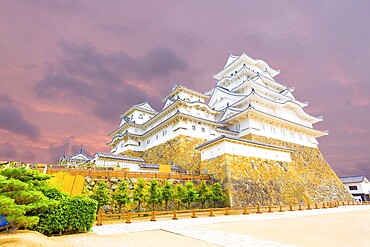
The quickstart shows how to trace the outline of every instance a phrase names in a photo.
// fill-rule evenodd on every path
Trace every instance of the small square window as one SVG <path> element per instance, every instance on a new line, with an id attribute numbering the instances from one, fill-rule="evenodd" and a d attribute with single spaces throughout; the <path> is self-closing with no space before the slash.
<path id="1" fill-rule="evenodd" d="M 202 127 L 201 130 L 204 134 L 205 131 L 205 127 Z"/>
<path id="2" fill-rule="evenodd" d="M 357 186 L 349 186 L 349 190 L 358 190 Z"/>
<path id="3" fill-rule="evenodd" d="M 196 126 L 194 125 L 192 125 L 192 130 L 195 131 L 196 130 Z"/>

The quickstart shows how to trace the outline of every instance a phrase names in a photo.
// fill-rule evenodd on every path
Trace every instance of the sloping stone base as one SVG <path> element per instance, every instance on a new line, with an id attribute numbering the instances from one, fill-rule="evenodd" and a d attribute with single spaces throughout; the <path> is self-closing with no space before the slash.
<path id="1" fill-rule="evenodd" d="M 226 154 L 216 157 L 217 158 L 202 161 L 201 166 L 201 171 L 214 175 L 214 178 L 220 181 L 229 194 L 231 206 L 243 206 L 247 204 L 255 204 L 260 203 L 261 205 L 274 204 L 287 204 L 303 202 L 307 203 L 346 200 L 352 200 L 352 196 L 346 189 L 337 176 L 327 163 L 318 148 L 312 148 L 261 136 L 253 135 L 248 135 L 243 138 L 273 145 L 287 147 L 294 149 L 291 153 L 292 162 L 280 162 Z"/>

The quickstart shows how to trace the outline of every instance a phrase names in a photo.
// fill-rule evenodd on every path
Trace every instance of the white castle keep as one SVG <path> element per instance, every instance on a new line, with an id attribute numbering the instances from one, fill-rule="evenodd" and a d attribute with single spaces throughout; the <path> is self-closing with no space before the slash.
<path id="1" fill-rule="evenodd" d="M 113 139 L 109 144 L 112 148 L 111 153 L 119 155 L 129 150 L 136 151 L 145 151 L 181 135 L 203 139 L 209 144 L 214 140 L 219 140 L 222 136 L 232 141 L 228 141 L 225 148 L 233 150 L 235 154 L 250 155 L 244 146 L 248 143 L 234 142 L 249 134 L 254 134 L 309 147 L 317 148 L 318 144 L 317 138 L 328 133 L 314 129 L 312 124 L 322 121 L 322 117 L 313 117 L 303 110 L 309 104 L 298 100 L 293 96 L 294 89 L 278 83 L 274 78 L 281 71 L 270 68 L 268 64 L 261 60 L 251 58 L 244 53 L 240 56 L 230 54 L 224 68 L 213 77 L 218 81 L 214 88 L 207 92 L 201 93 L 187 88 L 181 85 L 175 85 L 169 95 L 162 99 L 164 105 L 161 111 L 157 112 L 146 102 L 133 106 L 122 115 L 118 128 L 108 135 Z M 265 151 L 262 146 L 249 151 L 260 158 L 289 161 L 289 156 L 280 151 Z M 201 151 L 203 159 L 219 155 L 221 151 L 214 150 L 211 145 L 208 149 L 203 144 Z"/>

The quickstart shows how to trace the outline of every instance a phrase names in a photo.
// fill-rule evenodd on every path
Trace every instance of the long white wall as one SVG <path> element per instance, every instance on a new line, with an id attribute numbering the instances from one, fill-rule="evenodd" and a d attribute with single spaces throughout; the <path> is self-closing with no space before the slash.
<path id="1" fill-rule="evenodd" d="M 216 132 L 215 127 L 197 121 L 183 120 L 170 125 L 166 127 L 161 128 L 146 137 L 146 138 L 139 141 L 130 139 L 126 141 L 122 140 L 118 144 L 111 152 L 116 155 L 121 153 L 127 150 L 140 151 L 144 151 L 155 146 L 163 143 L 180 135 L 184 135 L 192 137 L 201 139 L 210 140 L 215 138 L 220 135 Z"/>
<path id="2" fill-rule="evenodd" d="M 291 157 L 289 152 L 286 152 L 261 148 L 244 144 L 231 142 L 225 139 L 224 141 L 204 149 L 201 152 L 201 161 L 206 160 L 217 157 L 223 154 L 229 154 L 241 156 L 246 157 L 251 157 L 278 161 L 291 162 Z"/>
<path id="3" fill-rule="evenodd" d="M 140 168 L 138 163 L 133 163 L 122 160 L 108 160 L 96 158 L 94 159 L 95 163 L 95 166 L 104 167 L 117 167 L 126 168 L 130 170 L 128 171 L 140 171 Z"/>

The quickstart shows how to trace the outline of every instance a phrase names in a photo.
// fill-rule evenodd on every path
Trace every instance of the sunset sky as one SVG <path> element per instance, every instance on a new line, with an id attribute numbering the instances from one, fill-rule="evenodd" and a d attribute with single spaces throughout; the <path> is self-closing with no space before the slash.
<path id="1" fill-rule="evenodd" d="M 365 174 L 370 179 L 370 1 L 217 1 L 150 1 L 78 0 L 74 1 L 56 0 L 0 0 L 0 160 L 53 163 L 63 154 L 70 155 L 79 151 L 80 147 L 90 156 L 98 151 L 109 152 L 107 134 L 116 128 L 119 123 L 119 116 L 133 104 L 148 101 L 157 111 L 163 107 L 161 99 L 169 93 L 174 83 L 179 83 L 197 91 L 210 90 L 216 82 L 212 76 L 224 67 L 229 51 L 238 56 L 244 52 L 251 57 L 264 60 L 273 68 L 282 71 L 275 79 L 283 85 L 294 87 L 296 99 L 311 103 L 305 110 L 315 116 L 324 116 L 324 121 L 315 125 L 318 130 L 330 130 L 329 136 L 319 138 L 320 149 L 331 166 L 339 175 Z"/>

